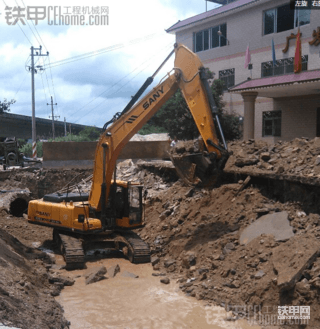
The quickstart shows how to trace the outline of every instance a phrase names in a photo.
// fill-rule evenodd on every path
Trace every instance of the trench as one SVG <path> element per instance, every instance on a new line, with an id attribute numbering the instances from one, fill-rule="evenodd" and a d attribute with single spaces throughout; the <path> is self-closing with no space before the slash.
<path id="1" fill-rule="evenodd" d="M 251 179 L 248 185 L 252 185 L 260 190 L 261 194 L 270 199 L 284 203 L 289 202 L 298 203 L 306 214 L 313 213 L 320 214 L 320 186 L 291 181 L 284 179 L 274 179 L 266 177 L 259 177 L 251 176 Z M 244 180 L 249 176 L 246 174 L 227 174 L 226 177 L 229 182 L 237 182 L 241 179 Z"/>

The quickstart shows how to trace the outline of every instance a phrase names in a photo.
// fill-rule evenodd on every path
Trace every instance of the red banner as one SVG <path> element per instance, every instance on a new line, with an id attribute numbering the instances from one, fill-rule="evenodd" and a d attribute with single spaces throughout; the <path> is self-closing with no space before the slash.
<path id="1" fill-rule="evenodd" d="M 300 73 L 302 69 L 302 65 L 301 44 L 300 33 L 300 29 L 298 29 L 298 31 L 296 39 L 296 45 L 294 61 L 294 73 Z"/>

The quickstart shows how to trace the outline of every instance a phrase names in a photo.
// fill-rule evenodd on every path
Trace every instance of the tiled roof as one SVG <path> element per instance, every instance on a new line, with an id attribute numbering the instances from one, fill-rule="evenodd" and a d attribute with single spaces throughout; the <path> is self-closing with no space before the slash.
<path id="1" fill-rule="evenodd" d="M 167 32 L 171 32 L 182 27 L 204 20 L 208 18 L 225 12 L 230 11 L 235 9 L 246 5 L 252 2 L 256 2 L 261 0 L 239 0 L 226 5 L 222 6 L 218 8 L 208 11 L 192 17 L 186 19 L 182 21 L 179 21 L 175 24 L 166 30 Z"/>
<path id="2" fill-rule="evenodd" d="M 290 84 L 307 82 L 311 82 L 313 80 L 320 80 L 320 70 L 316 70 L 312 71 L 305 71 L 298 74 L 294 74 L 294 73 L 286 75 L 267 77 L 258 79 L 248 80 L 233 87 L 228 90 L 231 92 L 235 92 L 243 90 L 261 88 L 265 87 L 269 87 L 277 85 Z"/>

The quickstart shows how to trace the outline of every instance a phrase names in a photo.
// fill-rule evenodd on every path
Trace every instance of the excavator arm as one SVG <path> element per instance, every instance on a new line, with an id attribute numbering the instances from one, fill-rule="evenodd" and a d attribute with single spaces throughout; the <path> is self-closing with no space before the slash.
<path id="1" fill-rule="evenodd" d="M 203 65 L 197 55 L 192 52 L 186 47 L 179 44 L 175 44 L 175 65 L 172 73 L 167 76 L 165 80 L 161 82 L 155 87 L 134 106 L 127 106 L 111 126 L 101 135 L 96 149 L 93 176 L 93 182 L 89 198 L 89 204 L 91 208 L 102 212 L 102 217 L 112 186 L 111 182 L 116 165 L 116 161 L 122 149 L 129 141 L 143 126 L 173 95 L 180 88 L 206 146 L 208 153 L 214 156 L 217 160 L 221 159 L 226 150 L 226 145 L 220 125 L 215 105 L 206 79 Z M 215 118 L 224 146 L 220 146 L 217 136 L 212 113 L 214 113 Z"/>

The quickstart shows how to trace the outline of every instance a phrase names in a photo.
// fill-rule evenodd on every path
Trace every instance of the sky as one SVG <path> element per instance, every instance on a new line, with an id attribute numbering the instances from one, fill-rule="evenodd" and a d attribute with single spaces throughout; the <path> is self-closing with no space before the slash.
<path id="1" fill-rule="evenodd" d="M 11 113 L 32 116 L 31 95 L 31 74 L 29 70 L 31 63 L 31 46 L 37 48 L 42 47 L 41 54 L 46 56 L 34 56 L 37 69 L 35 76 L 35 107 L 36 117 L 47 118 L 51 115 L 51 95 L 53 99 L 56 120 L 74 123 L 101 127 L 117 112 L 121 111 L 144 82 L 158 67 L 173 48 L 175 36 L 164 31 L 178 21 L 204 12 L 206 7 L 205 0 L 138 0 L 134 1 L 128 0 L 93 0 L 89 2 L 70 0 L 41 1 L 37 0 L 0 0 L 0 61 L 1 65 L 0 76 L 0 101 L 15 99 L 16 103 L 11 106 Z M 82 14 L 84 25 L 70 25 L 59 23 L 59 12 L 65 21 L 73 15 L 79 19 Z M 173 57 L 156 77 L 153 86 L 168 72 L 173 68 Z M 97 25 L 89 25 L 89 14 L 93 14 Z M 108 15 L 108 23 L 102 24 L 102 15 Z M 208 10 L 214 8 L 214 3 L 208 3 Z M 31 14 L 28 20 L 27 11 Z M 20 18 L 16 17 L 20 10 Z M 102 10 L 109 12 L 101 14 Z M 37 21 L 30 19 L 38 17 Z M 38 10 L 38 15 L 33 14 Z"/>

